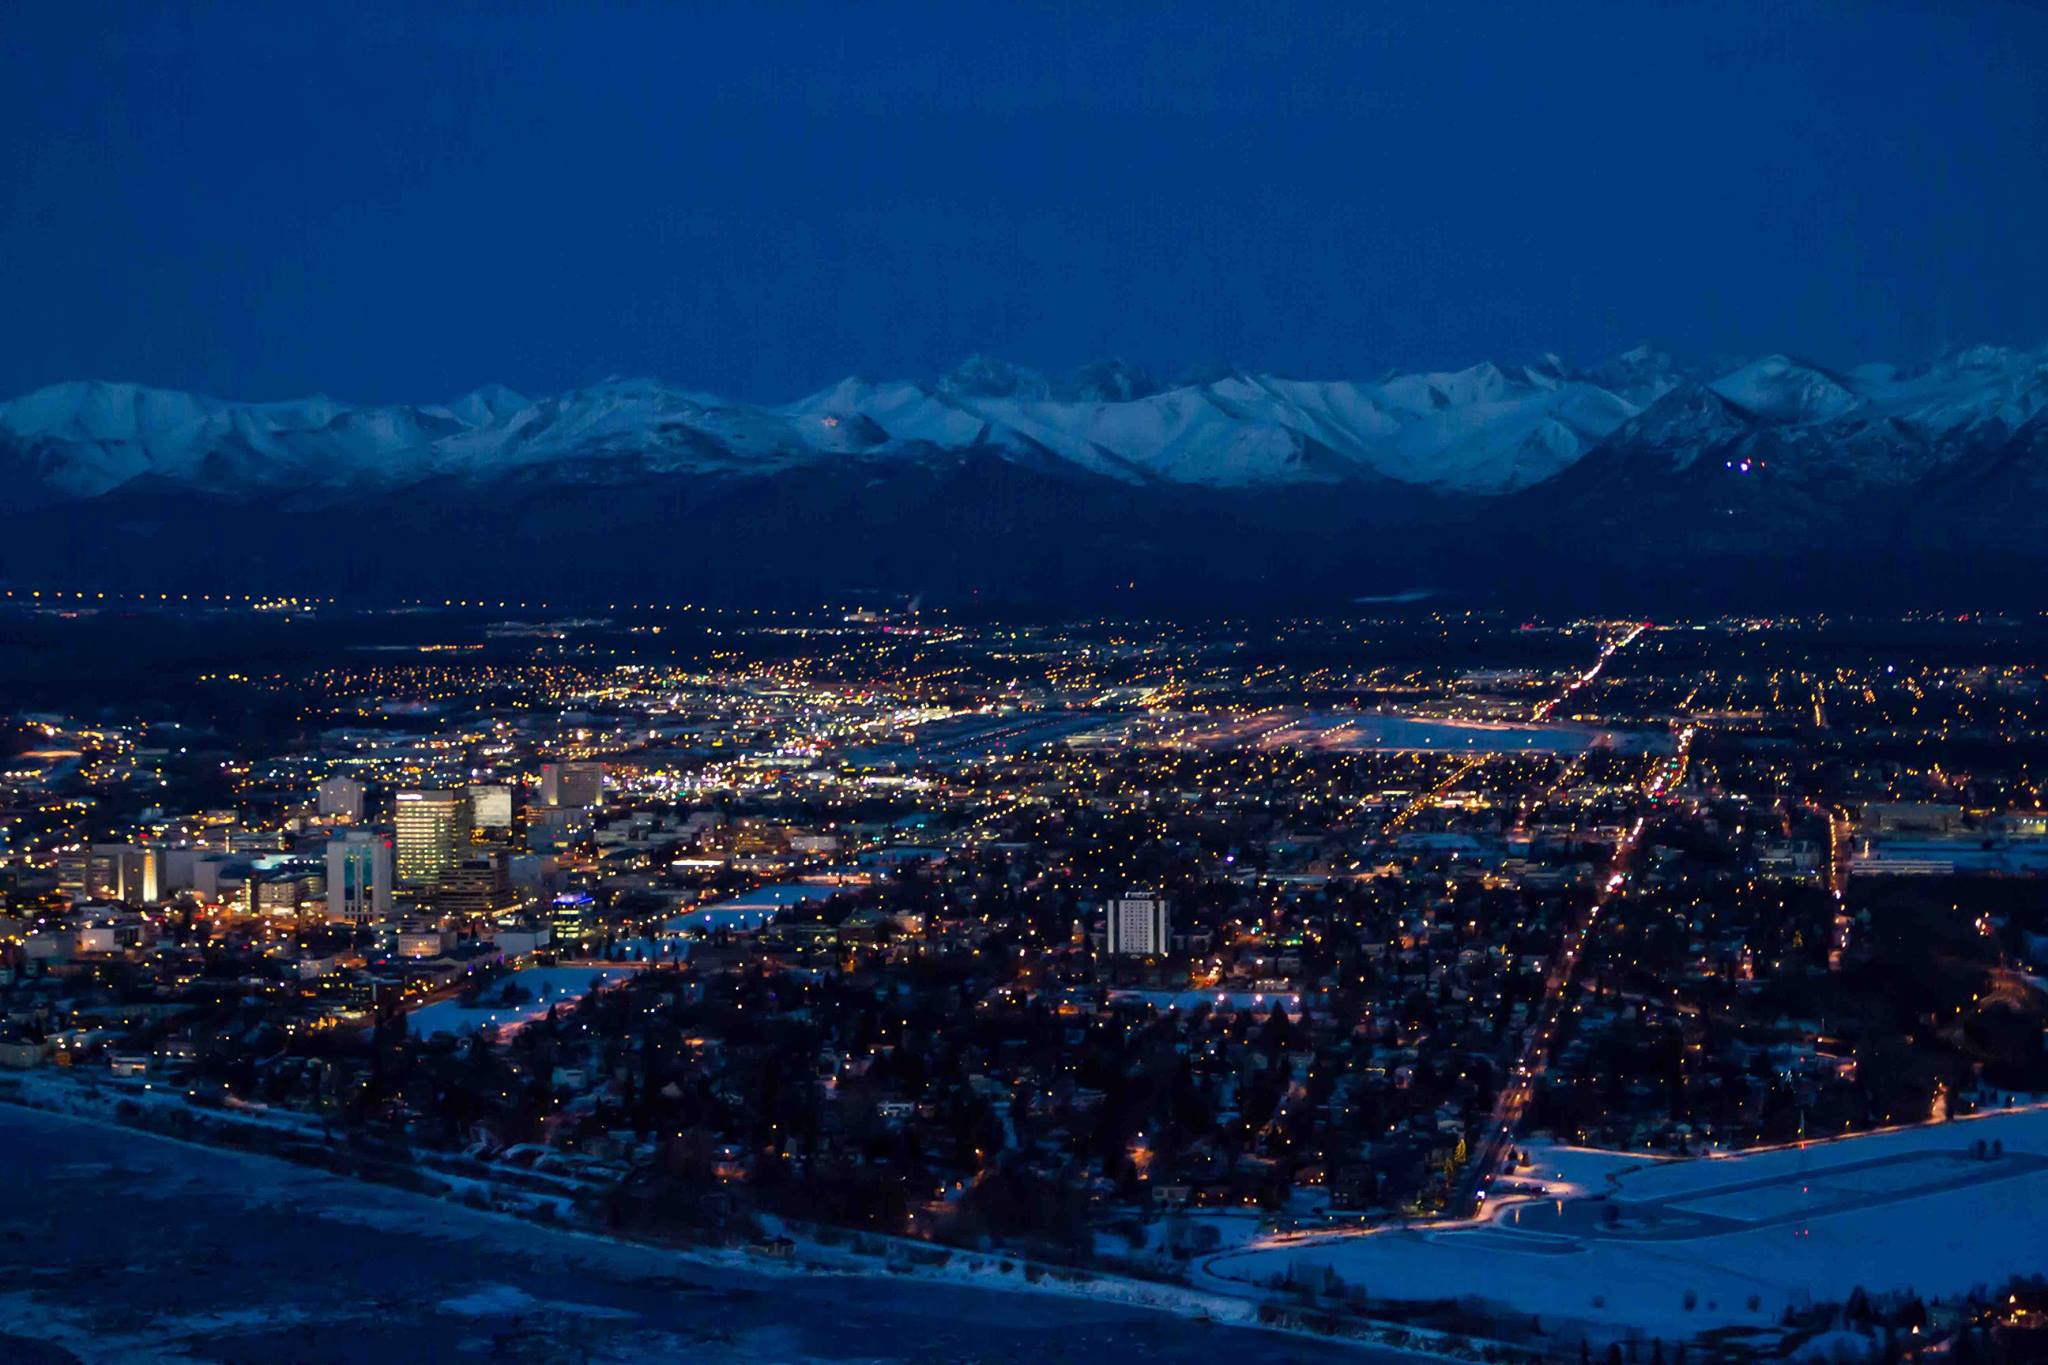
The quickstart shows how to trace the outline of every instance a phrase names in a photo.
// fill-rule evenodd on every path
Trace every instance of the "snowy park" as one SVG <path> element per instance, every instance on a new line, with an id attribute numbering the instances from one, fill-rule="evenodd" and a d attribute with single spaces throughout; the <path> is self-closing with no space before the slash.
<path id="1" fill-rule="evenodd" d="M 1533 1146 L 1527 1180 L 1543 1182 L 1546 1196 L 1505 1202 L 1480 1223 L 1430 1230 L 1415 1228 L 1268 1241 L 1210 1258 L 1205 1272 L 1218 1280 L 1265 1285 L 1286 1274 L 1335 1275 L 1377 1300 L 1481 1299 L 1503 1311 L 1677 1340 L 1722 1327 L 1770 1327 L 1790 1309 L 1845 1299 L 1856 1289 L 1947 1297 L 2048 1269 L 2048 1110 L 2032 1108 L 1744 1154 L 1676 1160 L 1625 1153 Z"/>
<path id="2" fill-rule="evenodd" d="M 483 1029 L 502 1039 L 558 1007 L 566 1009 L 593 991 L 615 985 L 643 968 L 636 964 L 596 966 L 527 967 L 486 985 L 473 1002 L 465 1003 L 461 998 L 437 1001 L 423 1006 L 407 1017 L 407 1026 L 414 1035 L 424 1039 L 440 1034 L 466 1038 Z"/>

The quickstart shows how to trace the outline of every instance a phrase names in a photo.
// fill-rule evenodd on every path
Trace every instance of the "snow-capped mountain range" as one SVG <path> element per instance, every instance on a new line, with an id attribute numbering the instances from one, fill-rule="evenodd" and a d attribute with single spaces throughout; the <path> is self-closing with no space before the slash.
<path id="1" fill-rule="evenodd" d="M 1856 478 L 1887 482 L 1923 475 L 1953 453 L 2012 436 L 2048 410 L 2048 345 L 2033 350 L 1975 347 L 1917 366 L 1868 365 L 1840 372 L 1778 354 L 1715 372 L 1693 370 L 1645 347 L 1582 371 L 1549 357 L 1529 365 L 1482 364 L 1457 372 L 1393 374 L 1373 382 L 1294 380 L 1237 371 L 1168 386 L 1116 361 L 1087 367 L 1058 383 L 1024 368 L 978 356 L 934 383 L 846 381 L 784 406 L 744 404 L 647 380 L 612 380 L 540 400 L 491 386 L 439 405 L 358 406 L 325 398 L 245 404 L 120 383 L 64 382 L 0 405 L 0 470 L 57 500 L 89 499 L 144 481 L 232 494 L 279 488 L 371 489 L 438 479 L 492 479 L 516 472 L 575 480 L 592 475 L 760 477 L 813 466 L 875 466 L 961 456 L 1001 460 L 1048 472 L 1093 474 L 1128 485 L 1186 485 L 1224 489 L 1384 480 L 1453 494 L 1502 495 L 1545 483 L 1603 446 L 1666 454 L 1675 470 L 1769 432 L 1773 452 L 1812 445 Z"/>

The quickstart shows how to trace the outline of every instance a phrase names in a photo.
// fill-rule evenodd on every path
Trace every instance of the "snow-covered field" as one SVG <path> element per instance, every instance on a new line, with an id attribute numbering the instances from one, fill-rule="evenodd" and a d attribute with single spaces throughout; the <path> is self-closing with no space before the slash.
<path id="1" fill-rule="evenodd" d="M 527 967 L 487 986 L 475 1005 L 465 1006 L 458 1000 L 446 1000 L 424 1005 L 407 1017 L 407 1027 L 416 1035 L 424 1039 L 440 1033 L 465 1038 L 482 1029 L 493 1030 L 499 1038 L 518 1031 L 523 1025 L 545 1017 L 550 1008 L 571 1006 L 593 990 L 614 985 L 643 968 L 637 964 L 610 964 L 602 966 Z"/>
<path id="2" fill-rule="evenodd" d="M 1557 1197 L 1505 1203 L 1486 1224 L 1430 1231 L 1414 1229 L 1267 1244 L 1213 1257 L 1205 1270 L 1220 1279 L 1263 1284 L 1292 1266 L 1320 1273 L 1326 1267 L 1378 1300 L 1478 1298 L 1551 1322 L 1569 1319 L 1675 1339 L 1724 1325 L 1774 1325 L 1787 1308 L 1843 1299 L 1856 1288 L 1945 1296 L 1999 1284 L 2014 1274 L 2048 1272 L 2048 1109 L 2035 1108 L 1781 1149 L 1683 1161 L 1567 1148 L 1536 1149 L 1530 1178 L 1545 1181 Z M 1978 1142 L 2002 1152 L 1977 1156 Z"/>
<path id="3" fill-rule="evenodd" d="M 1297 1016 L 1301 1011 L 1301 998 L 1298 992 L 1291 992 L 1125 989 L 1107 992 L 1109 1003 L 1142 1003 L 1168 1011 L 1189 1010 L 1206 1007 L 1218 1011 L 1252 1011 L 1265 1016 L 1277 1007 Z"/>
<path id="4" fill-rule="evenodd" d="M 30 1179 L 0 1205 L 0 1359 L 112 1362 L 314 1360 L 360 1365 L 431 1359 L 792 1362 L 1174 1360 L 1219 1356 L 1246 1365 L 1395 1359 L 1387 1352 L 1227 1326 L 1254 1316 L 1244 1300 L 1106 1277 L 1027 1284 L 1014 1263 L 994 1254 L 916 1268 L 805 1245 L 793 1261 L 732 1252 L 683 1253 L 510 1218 L 241 1152 L 219 1150 L 67 1115 L 0 1104 L 0 1140 Z"/>
<path id="5" fill-rule="evenodd" d="M 759 929 L 792 907 L 826 899 L 848 888 L 832 882 L 793 881 L 768 885 L 710 905 L 701 906 L 666 920 L 662 927 L 664 933 L 675 934 L 691 932 L 706 933 L 722 929 L 733 930 Z"/>

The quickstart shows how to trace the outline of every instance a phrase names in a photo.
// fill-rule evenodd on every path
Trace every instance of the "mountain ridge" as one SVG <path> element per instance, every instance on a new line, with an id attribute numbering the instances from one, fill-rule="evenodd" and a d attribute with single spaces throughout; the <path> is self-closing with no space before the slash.
<path id="1" fill-rule="evenodd" d="M 1581 371 L 1549 355 L 1523 366 L 1483 362 L 1459 371 L 1394 372 L 1377 381 L 1303 380 L 1237 370 L 1168 385 L 1121 361 L 1096 362 L 1057 382 L 1025 367 L 977 354 L 932 383 L 850 378 L 783 405 L 746 404 L 648 379 L 616 378 L 536 399 L 490 384 L 438 404 L 355 405 L 324 397 L 250 404 L 125 383 L 69 380 L 0 404 L 0 434 L 14 449 L 14 471 L 57 498 L 98 497 L 145 473 L 213 491 L 239 483 L 399 484 L 442 475 L 496 476 L 516 467 L 636 458 L 650 473 L 751 477 L 847 459 L 910 460 L 959 451 L 1063 464 L 1113 480 L 1229 487 L 1384 479 L 1452 492 L 1499 496 L 1552 479 L 1620 432 L 1639 441 L 1648 427 L 1673 440 L 1703 419 L 1702 390 L 1754 425 L 1809 427 L 1884 422 L 1936 438 L 1987 420 L 2015 431 L 2048 403 L 2048 349 L 1976 347 L 1911 368 L 1876 363 L 1841 372 L 1776 353 L 1716 375 L 1692 371 L 1646 345 Z"/>
<path id="2" fill-rule="evenodd" d="M 15 587 L 62 582 L 229 589 L 522 591 L 547 596 L 667 591 L 794 600 L 840 586 L 1085 605 L 1342 601 L 1419 582 L 1459 593 L 1650 609 L 1676 602 L 1761 608 L 1917 599 L 1941 608 L 1997 596 L 2036 610 L 2048 534 L 2048 349 L 1975 347 L 1912 366 L 1825 367 L 1780 353 L 1703 372 L 1644 347 L 1583 371 L 1555 359 L 1350 381 L 1305 381 L 1233 370 L 1168 385 L 1114 362 L 1056 380 L 982 357 L 933 382 L 846 380 L 786 405 L 747 405 L 649 380 L 613 379 L 539 399 L 489 385 L 440 404 L 361 407 L 329 398 L 250 405 L 129 385 L 72 383 L 0 405 L 0 471 L 21 514 L 0 543 L 0 577 Z"/>

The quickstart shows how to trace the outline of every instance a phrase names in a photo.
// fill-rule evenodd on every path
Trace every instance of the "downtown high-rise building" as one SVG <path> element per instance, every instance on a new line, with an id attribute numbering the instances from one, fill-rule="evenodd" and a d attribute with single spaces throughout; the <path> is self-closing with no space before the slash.
<path id="1" fill-rule="evenodd" d="M 326 890 L 330 923 L 358 925 L 379 924 L 392 918 L 393 854 L 391 838 L 380 833 L 356 830 L 329 841 L 326 852 Z"/>
<path id="2" fill-rule="evenodd" d="M 1109 901 L 1105 908 L 1106 947 L 1109 953 L 1123 955 L 1159 955 L 1168 951 L 1171 934 L 1170 915 L 1165 897 L 1155 892 L 1133 890 Z"/>
<path id="3" fill-rule="evenodd" d="M 550 808 L 589 808 L 601 805 L 604 767 L 601 762 L 570 761 L 545 763 L 541 767 L 541 805 Z"/>
<path id="4" fill-rule="evenodd" d="M 514 826 L 515 806 L 513 790 L 510 786 L 499 784 L 472 784 L 465 789 L 470 802 L 473 833 L 479 838 L 510 833 Z"/>
<path id="5" fill-rule="evenodd" d="M 97 844 L 91 846 L 84 862 L 79 893 L 86 898 L 109 898 L 137 906 L 160 901 L 165 895 L 164 858 L 162 850 L 133 844 Z"/>
<path id="6" fill-rule="evenodd" d="M 512 908 L 517 902 L 510 885 L 507 854 L 499 849 L 470 849 L 441 879 L 432 897 L 433 909 L 444 915 L 475 919 Z"/>
<path id="7" fill-rule="evenodd" d="M 411 888 L 437 886 L 464 856 L 470 840 L 471 823 L 468 799 L 461 793 L 453 790 L 415 789 L 396 793 L 394 819 L 396 834 L 395 867 L 397 883 Z"/>

